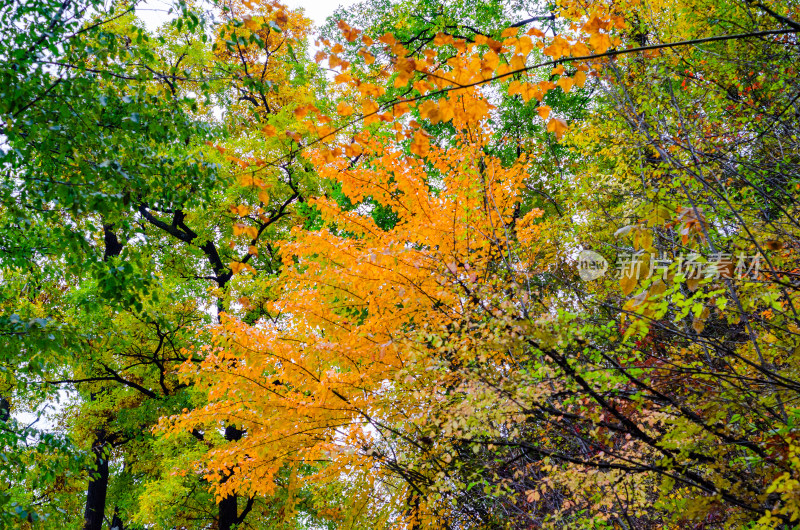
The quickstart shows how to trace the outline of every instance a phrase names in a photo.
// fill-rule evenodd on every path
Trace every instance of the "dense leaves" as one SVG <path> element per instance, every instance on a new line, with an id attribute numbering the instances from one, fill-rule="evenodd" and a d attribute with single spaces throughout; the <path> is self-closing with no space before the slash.
<path id="1" fill-rule="evenodd" d="M 203 15 L 184 6 L 176 21 L 149 36 L 128 12 L 88 6 L 80 21 L 3 42 L 26 75 L 7 70 L 3 88 L 23 95 L 7 104 L 1 260 L 4 283 L 0 332 L 9 345 L 0 393 L 34 410 L 51 400 L 53 386 L 73 390 L 55 435 L 25 431 L 9 416 L 3 440 L 16 468 L 34 460 L 51 474 L 8 473 L 3 517 L 42 518 L 31 506 L 47 498 L 52 524 L 84 510 L 85 528 L 132 524 L 160 528 L 677 528 L 792 528 L 800 517 L 797 285 L 800 87 L 797 80 L 799 4 L 708 0 L 466 4 L 423 0 L 392 3 L 369 1 L 328 21 L 317 41 L 316 65 L 305 59 L 309 21 L 275 2 L 237 2 Z M 54 21 L 60 5 L 24 4 L 19 12 Z M 33 41 L 44 47 L 38 55 L 19 54 Z"/>

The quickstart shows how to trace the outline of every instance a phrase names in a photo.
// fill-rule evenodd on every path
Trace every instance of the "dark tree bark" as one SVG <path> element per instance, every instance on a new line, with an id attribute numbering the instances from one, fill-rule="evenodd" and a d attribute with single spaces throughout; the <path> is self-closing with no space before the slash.
<path id="1" fill-rule="evenodd" d="M 107 224 L 103 223 L 104 239 L 104 245 L 105 245 L 103 261 L 108 261 L 109 258 L 113 256 L 118 256 L 121 254 L 123 247 L 118 238 L 113 230 L 114 226 L 113 224 Z"/>
<path id="2" fill-rule="evenodd" d="M 102 428 L 97 431 L 95 440 L 91 448 L 95 458 L 95 468 L 92 472 L 92 476 L 87 487 L 87 495 L 84 516 L 84 523 L 83 530 L 102 530 L 104 518 L 109 479 L 109 472 L 108 457 L 106 450 L 108 443 L 106 431 Z M 105 246 L 103 260 L 108 261 L 111 257 L 120 255 L 123 247 L 113 230 L 113 225 L 104 223 L 103 226 Z"/>
<path id="3" fill-rule="evenodd" d="M 85 509 L 83 530 L 102 530 L 109 479 L 109 474 L 108 457 L 106 453 L 107 444 L 105 431 L 102 429 L 98 431 L 95 442 L 93 443 L 92 450 L 95 456 L 95 466 L 87 490 L 87 497 Z"/>
<path id="4" fill-rule="evenodd" d="M 124 530 L 124 524 L 120 517 L 119 518 L 118 510 L 115 506 L 114 514 L 111 521 L 110 530 Z"/>
<path id="5" fill-rule="evenodd" d="M 222 499 L 218 506 L 219 510 L 219 530 L 231 530 L 236 525 L 241 523 L 238 513 L 238 497 L 235 493 Z M 232 425 L 227 425 L 225 431 L 225 439 L 229 441 L 236 441 L 241 439 L 243 431 Z"/>
<path id="6" fill-rule="evenodd" d="M 8 399 L 4 397 L 0 396 L 0 422 L 7 422 L 10 417 L 10 403 Z"/>

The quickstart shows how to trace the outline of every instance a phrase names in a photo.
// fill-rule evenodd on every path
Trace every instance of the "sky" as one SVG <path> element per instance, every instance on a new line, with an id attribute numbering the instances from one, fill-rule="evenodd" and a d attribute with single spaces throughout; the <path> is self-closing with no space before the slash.
<path id="1" fill-rule="evenodd" d="M 306 15 L 314 22 L 315 26 L 319 26 L 323 24 L 327 18 L 340 6 L 346 7 L 354 4 L 357 0 L 335 0 L 331 1 L 317 0 L 283 0 L 284 4 L 291 8 L 303 8 Z M 154 29 L 162 23 L 168 18 L 167 13 L 171 2 L 168 0 L 146 0 L 137 8 L 137 12 L 149 29 Z"/>

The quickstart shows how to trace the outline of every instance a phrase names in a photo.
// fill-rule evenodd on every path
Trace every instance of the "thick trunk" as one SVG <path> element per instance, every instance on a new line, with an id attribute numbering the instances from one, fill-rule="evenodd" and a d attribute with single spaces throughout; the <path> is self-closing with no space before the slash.
<path id="1" fill-rule="evenodd" d="M 102 530 L 109 479 L 109 468 L 106 447 L 107 443 L 105 429 L 97 430 L 95 441 L 92 446 L 95 459 L 95 466 L 91 473 L 91 478 L 88 485 L 85 509 L 83 530 Z M 113 230 L 113 224 L 108 224 L 104 222 L 103 226 L 105 247 L 103 261 L 107 262 L 111 257 L 119 256 L 123 248 Z M 96 397 L 92 394 L 92 400 Z"/>
<path id="2" fill-rule="evenodd" d="M 117 508 L 116 507 L 114 513 L 109 530 L 124 530 L 124 524 L 119 516 Z"/>
<path id="3" fill-rule="evenodd" d="M 218 505 L 219 524 L 218 526 L 219 530 L 231 530 L 233 527 L 241 522 L 238 516 L 238 496 L 233 494 L 224 498 Z M 241 439 L 243 431 L 229 424 L 225 430 L 225 439 L 229 441 L 236 441 Z"/>
<path id="4" fill-rule="evenodd" d="M 95 468 L 92 472 L 92 476 L 87 489 L 87 496 L 85 510 L 83 530 L 102 530 L 109 478 L 109 471 L 108 458 L 105 450 L 106 446 L 105 431 L 100 431 L 92 448 L 95 458 Z"/>
<path id="5" fill-rule="evenodd" d="M 219 503 L 219 530 L 230 530 L 237 522 L 237 506 L 238 496 L 234 494 L 226 497 Z"/>

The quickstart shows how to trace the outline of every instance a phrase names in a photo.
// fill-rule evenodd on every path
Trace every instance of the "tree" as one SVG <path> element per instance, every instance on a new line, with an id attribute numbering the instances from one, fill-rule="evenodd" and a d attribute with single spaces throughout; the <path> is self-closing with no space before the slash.
<path id="1" fill-rule="evenodd" d="M 186 8 L 153 36 L 141 29 L 129 5 L 65 4 L 10 5 L 3 52 L 18 60 L 7 69 L 3 89 L 16 95 L 4 110 L 6 119 L 2 215 L 6 226 L 2 255 L 4 332 L 4 364 L 15 376 L 13 402 L 36 406 L 52 398 L 54 388 L 71 388 L 78 396 L 63 413 L 61 426 L 93 462 L 88 469 L 75 465 L 67 476 L 54 458 L 58 488 L 42 491 L 36 502 L 52 503 L 48 524 L 85 519 L 84 529 L 100 529 L 107 518 L 126 525 L 147 516 L 143 523 L 204 525 L 213 520 L 222 529 L 242 522 L 249 513 L 269 510 L 252 498 L 238 506 L 236 495 L 217 502 L 195 476 L 178 500 L 186 509 L 170 510 L 171 520 L 153 517 L 152 506 L 140 503 L 143 492 L 170 486 L 170 471 L 153 463 L 160 453 L 172 451 L 148 432 L 158 417 L 195 405 L 190 388 L 174 380 L 174 367 L 188 359 L 182 350 L 199 339 L 193 333 L 240 296 L 230 284 L 231 268 L 246 267 L 268 274 L 278 273 L 266 252 L 260 257 L 248 251 L 256 242 L 280 230 L 292 204 L 301 200 L 312 178 L 289 161 L 268 176 L 236 175 L 247 164 L 236 155 L 248 149 L 245 137 L 268 120 L 284 120 L 303 99 L 313 72 L 298 80 L 291 76 L 303 69 L 306 20 L 274 3 L 222 11 L 223 23 L 214 26 L 201 14 Z M 52 25 L 36 24 L 27 41 L 14 37 L 14 21 L 33 15 L 55 20 Z M 30 497 L 17 492 L 32 487 L 27 474 L 11 478 L 11 500 Z M 247 74 L 260 49 L 268 55 L 256 81 Z M 255 97 L 270 104 L 263 109 L 242 106 Z M 225 443 L 198 431 L 196 443 Z M 77 492 L 88 477 L 85 504 Z M 57 24 L 65 9 L 70 10 L 69 24 Z M 17 430 L 13 441 L 28 436 L 28 430 Z M 253 208 L 229 209 L 247 200 Z M 15 508 L 23 520 L 32 509 Z M 213 117 L 218 109 L 226 111 L 222 121 Z M 258 147 L 274 153 L 280 144 Z M 251 245 L 234 241 L 245 233 Z M 58 452 L 64 443 L 56 439 L 52 450 Z"/>
<path id="2" fill-rule="evenodd" d="M 217 418 L 239 418 L 249 431 L 236 453 L 210 452 L 209 461 L 220 467 L 241 466 L 237 480 L 218 485 L 220 491 L 264 489 L 282 462 L 328 461 L 314 473 L 298 473 L 298 481 L 364 482 L 377 517 L 404 518 L 410 526 L 489 526 L 498 512 L 506 523 L 651 528 L 688 520 L 708 524 L 781 526 L 797 516 L 794 485 L 794 305 L 792 209 L 795 176 L 792 110 L 795 98 L 792 15 L 760 3 L 754 12 L 736 3 L 687 3 L 626 11 L 623 6 L 562 4 L 559 14 L 572 22 L 551 39 L 535 28 L 522 37 L 517 29 L 468 41 L 441 34 L 430 53 L 409 49 L 390 35 L 382 37 L 392 64 L 375 66 L 377 77 L 417 91 L 374 101 L 388 90 L 350 70 L 336 78 L 363 95 L 337 107 L 341 117 L 360 109 L 366 127 L 359 131 L 308 124 L 330 145 L 312 157 L 321 174 L 341 182 L 341 192 L 354 204 L 368 199 L 396 215 L 396 222 L 377 226 L 367 209 L 347 209 L 329 199 L 314 202 L 327 225 L 322 231 L 299 231 L 282 247 L 287 272 L 278 283 L 286 293 L 272 311 L 284 318 L 249 325 L 231 318 L 216 331 L 214 354 L 186 372 L 208 388 L 212 409 L 173 419 L 171 430 L 180 431 Z M 486 154 L 492 105 L 478 89 L 493 80 L 514 77 L 505 90 L 529 100 L 572 91 L 592 78 L 599 95 L 589 114 L 569 126 L 549 105 L 537 107 L 550 132 L 575 153 L 559 160 L 559 187 L 553 195 L 533 184 L 526 157 L 503 160 Z M 607 254 L 669 252 L 657 278 L 646 260 L 619 279 L 585 284 L 578 279 L 577 252 L 588 247 Z M 735 276 L 738 264 L 720 254 L 757 249 L 766 269 Z M 428 123 L 453 122 L 448 134 L 430 137 L 416 120 L 399 119 L 413 107 Z M 529 185 L 558 211 L 545 218 L 522 199 Z M 330 65 L 349 69 L 343 46 L 331 48 Z M 361 40 L 361 33 L 343 21 L 339 26 L 348 42 Z M 532 65 L 525 60 L 536 46 L 549 58 Z M 685 264 L 690 259 L 709 274 L 698 278 Z M 397 139 L 377 125 L 394 122 Z M 543 69 L 556 77 L 530 78 Z M 439 63 L 442 50 L 456 55 Z"/>

